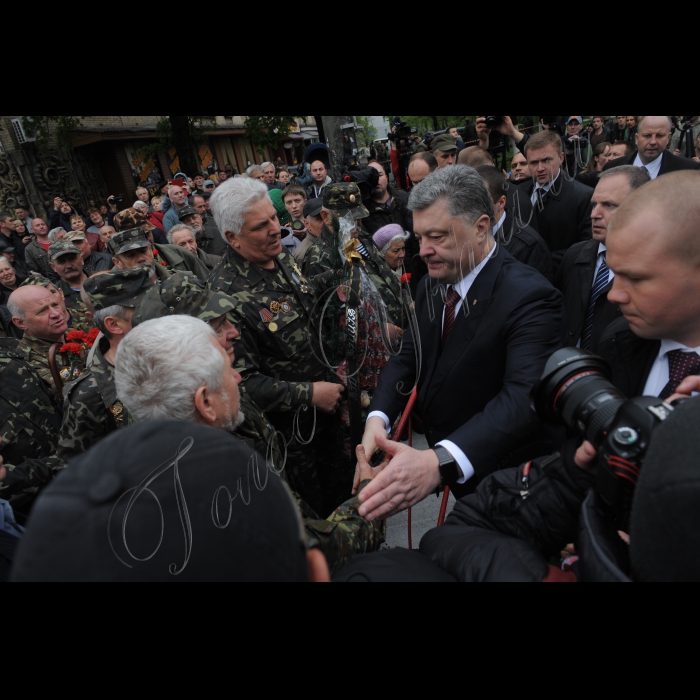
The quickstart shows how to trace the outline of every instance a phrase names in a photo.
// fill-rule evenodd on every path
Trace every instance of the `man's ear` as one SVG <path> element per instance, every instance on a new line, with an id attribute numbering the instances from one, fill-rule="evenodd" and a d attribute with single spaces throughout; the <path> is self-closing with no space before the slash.
<path id="1" fill-rule="evenodd" d="M 112 258 L 113 264 L 120 270 L 124 270 L 124 267 L 119 258 L 115 256 L 115 257 Z"/>
<path id="2" fill-rule="evenodd" d="M 25 321 L 18 317 L 13 316 L 12 319 L 13 324 L 18 328 L 24 331 L 28 331 L 28 327 Z"/>
<path id="3" fill-rule="evenodd" d="M 324 555 L 319 549 L 312 549 L 307 552 L 307 559 L 309 574 L 309 581 L 312 583 L 329 583 L 331 580 L 328 565 Z"/>
<path id="4" fill-rule="evenodd" d="M 324 224 L 327 226 L 329 226 L 332 220 L 332 216 L 330 212 L 330 211 L 323 209 L 320 214 Z"/>
<path id="5" fill-rule="evenodd" d="M 216 411 L 211 401 L 211 396 L 207 387 L 200 387 L 197 391 L 194 398 L 195 407 L 200 415 L 203 422 L 210 425 L 215 424 L 217 416 Z"/>
<path id="6" fill-rule="evenodd" d="M 224 234 L 227 241 L 234 249 L 238 249 L 237 240 L 237 235 L 232 232 L 227 230 Z"/>

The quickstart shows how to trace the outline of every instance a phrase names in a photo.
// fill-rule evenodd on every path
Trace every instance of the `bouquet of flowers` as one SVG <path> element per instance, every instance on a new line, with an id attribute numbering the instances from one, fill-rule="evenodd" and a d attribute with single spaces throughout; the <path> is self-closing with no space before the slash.
<path id="1" fill-rule="evenodd" d="M 95 327 L 89 334 L 79 331 L 72 331 L 66 335 L 66 343 L 60 348 L 59 352 L 63 357 L 63 368 L 59 374 L 64 381 L 70 381 L 79 378 L 82 374 L 85 361 L 87 354 L 92 347 L 99 334 L 99 330 Z"/>

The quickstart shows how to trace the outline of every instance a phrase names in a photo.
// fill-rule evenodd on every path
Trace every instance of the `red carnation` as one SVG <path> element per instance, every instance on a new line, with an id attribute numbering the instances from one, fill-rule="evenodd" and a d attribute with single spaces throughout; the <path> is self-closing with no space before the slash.
<path id="1" fill-rule="evenodd" d="M 66 353 L 79 355 L 82 351 L 83 347 L 80 343 L 67 343 L 60 350 L 61 355 Z"/>
<path id="2" fill-rule="evenodd" d="M 98 328 L 93 328 L 87 336 L 87 341 L 91 348 L 92 346 L 96 340 L 100 332 Z"/>
<path id="3" fill-rule="evenodd" d="M 400 282 L 402 284 L 406 284 L 410 283 L 412 278 L 412 274 L 410 273 L 406 273 L 401 277 Z"/>
<path id="4" fill-rule="evenodd" d="M 66 341 L 73 341 L 86 342 L 88 339 L 88 337 L 83 331 L 76 330 L 69 332 L 66 336 Z"/>

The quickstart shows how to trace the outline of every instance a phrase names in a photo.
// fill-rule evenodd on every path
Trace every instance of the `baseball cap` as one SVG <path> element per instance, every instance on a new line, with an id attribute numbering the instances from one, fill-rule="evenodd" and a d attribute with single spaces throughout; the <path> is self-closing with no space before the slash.
<path id="1" fill-rule="evenodd" d="M 93 305 L 96 311 L 115 305 L 119 305 L 124 307 L 135 308 L 145 293 L 154 286 L 150 272 L 147 267 L 140 266 L 125 270 L 121 270 L 109 272 L 89 278 L 85 281 L 83 288 Z"/>
<path id="2" fill-rule="evenodd" d="M 214 182 L 211 180 L 207 180 L 203 183 L 203 187 L 216 186 Z"/>
<path id="3" fill-rule="evenodd" d="M 308 200 L 304 207 L 303 212 L 304 219 L 310 216 L 318 216 L 321 212 L 323 208 L 323 198 L 316 198 L 314 199 Z"/>
<path id="4" fill-rule="evenodd" d="M 357 183 L 335 183 L 326 186 L 323 191 L 323 201 L 324 207 L 330 210 L 344 212 L 350 212 L 354 219 L 357 220 L 368 217 L 370 214 L 362 202 L 361 193 Z"/>
<path id="5" fill-rule="evenodd" d="M 48 252 L 50 261 L 53 261 L 63 256 L 76 254 L 81 256 L 81 251 L 72 243 L 63 239 L 50 245 Z"/>
<path id="6" fill-rule="evenodd" d="M 193 215 L 197 215 L 199 213 L 194 208 L 188 205 L 182 208 L 178 213 L 180 222 L 184 221 L 188 217 Z"/>
<path id="7" fill-rule="evenodd" d="M 108 245 L 109 252 L 113 255 L 119 255 L 129 251 L 143 248 L 150 247 L 151 243 L 147 239 L 145 231 L 140 227 L 118 233 L 109 240 Z"/>
<path id="8" fill-rule="evenodd" d="M 570 116 L 568 120 L 567 119 L 567 124 L 573 122 L 571 121 L 576 121 L 580 123 L 583 123 L 583 120 L 581 116 Z"/>
<path id="9" fill-rule="evenodd" d="M 457 149 L 457 145 L 455 137 L 448 133 L 444 133 L 434 138 L 432 142 L 432 148 L 433 152 L 437 150 L 444 152 L 452 151 Z"/>
<path id="10" fill-rule="evenodd" d="M 87 240 L 85 233 L 81 232 L 71 231 L 61 240 L 69 242 L 79 241 L 83 241 Z"/>

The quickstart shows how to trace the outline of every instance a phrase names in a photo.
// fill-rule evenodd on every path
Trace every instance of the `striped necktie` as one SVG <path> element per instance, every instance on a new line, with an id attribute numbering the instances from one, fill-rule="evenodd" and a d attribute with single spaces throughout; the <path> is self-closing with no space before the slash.
<path id="1" fill-rule="evenodd" d="M 441 346 L 441 351 L 443 350 L 449 337 L 455 322 L 455 312 L 457 304 L 461 301 L 461 298 L 453 286 L 451 287 L 447 293 L 443 331 Z"/>
<path id="2" fill-rule="evenodd" d="M 598 300 L 609 283 L 609 269 L 606 262 L 606 250 L 599 254 L 603 257 L 600 268 L 593 285 L 588 311 L 582 333 L 580 347 L 583 349 L 590 349 L 590 345 L 592 336 L 595 308 Z"/>

